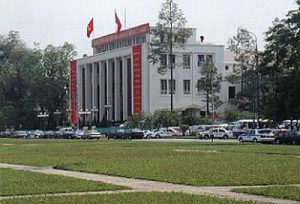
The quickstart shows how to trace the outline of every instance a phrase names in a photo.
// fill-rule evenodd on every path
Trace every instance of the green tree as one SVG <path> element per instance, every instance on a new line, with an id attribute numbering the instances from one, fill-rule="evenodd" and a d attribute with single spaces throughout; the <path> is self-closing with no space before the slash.
<path id="1" fill-rule="evenodd" d="M 17 128 L 39 128 L 37 114 L 41 112 L 49 112 L 49 127 L 53 128 L 56 123 L 56 119 L 53 114 L 57 110 L 62 111 L 62 117 L 67 118 L 66 114 L 67 102 L 66 89 L 68 85 L 69 72 L 68 68 L 70 59 L 76 54 L 73 45 L 66 43 L 62 46 L 56 47 L 49 45 L 43 50 L 39 49 L 37 45 L 32 49 L 27 48 L 20 38 L 19 33 L 15 31 L 10 31 L 7 36 L 0 36 L 0 129 L 12 127 Z"/>
<path id="2" fill-rule="evenodd" d="M 224 118 L 223 116 L 224 121 L 228 122 L 226 123 L 232 122 L 237 120 L 246 119 L 252 119 L 253 117 L 253 113 L 251 112 L 245 111 L 241 111 L 237 109 L 226 109 L 224 112 Z"/>
<path id="3" fill-rule="evenodd" d="M 159 111 L 155 111 L 153 116 L 154 118 L 154 127 L 157 128 L 164 127 L 179 126 L 180 122 L 180 116 L 175 112 L 167 110 L 163 110 Z"/>
<path id="4" fill-rule="evenodd" d="M 179 9 L 177 4 L 172 1 L 174 0 L 167 0 L 162 5 L 161 9 L 159 13 L 159 19 L 155 27 L 151 28 L 151 40 L 149 48 L 149 54 L 148 58 L 152 64 L 156 64 L 160 63 L 158 70 L 159 74 L 165 74 L 169 67 L 170 71 L 170 78 L 173 82 L 173 69 L 175 65 L 175 56 L 173 53 L 174 48 L 183 48 L 185 44 L 187 39 L 192 35 L 191 29 L 185 28 L 186 20 L 183 13 L 181 9 Z M 171 111 L 173 111 L 173 86 L 171 86 L 170 89 L 171 98 L 170 107 Z"/>
<path id="5" fill-rule="evenodd" d="M 255 39 L 253 37 L 249 32 L 244 32 L 245 29 L 239 28 L 236 36 L 234 36 L 228 40 L 228 48 L 234 55 L 234 60 L 237 62 L 234 66 L 233 73 L 229 74 L 225 78 L 229 83 L 236 84 L 241 84 L 241 92 L 237 96 L 236 100 L 232 101 L 234 105 L 235 105 L 241 110 L 251 110 L 253 105 L 253 95 L 255 92 L 254 79 L 255 81 L 255 73 L 254 69 L 255 65 L 256 45 Z"/>
<path id="6" fill-rule="evenodd" d="M 34 82 L 33 79 L 36 74 L 35 69 L 39 62 L 39 60 L 34 50 L 28 49 L 22 41 L 17 31 L 10 31 L 7 36 L 0 36 L 0 128 L 4 129 L 12 127 L 15 128 L 32 128 L 35 123 L 34 110 L 34 103 L 31 98 L 32 92 L 29 91 L 30 87 Z"/>
<path id="7" fill-rule="evenodd" d="M 201 66 L 200 71 L 201 77 L 198 81 L 197 86 L 198 89 L 203 91 L 205 94 L 206 110 L 208 116 L 210 113 L 210 103 L 214 111 L 221 103 L 219 97 L 215 94 L 220 92 L 221 86 L 222 75 L 217 73 L 217 69 L 213 63 L 208 61 Z"/>
<path id="8" fill-rule="evenodd" d="M 48 128 L 54 128 L 56 123 L 54 112 L 58 111 L 61 112 L 61 117 L 66 119 L 67 115 L 66 108 L 68 108 L 67 101 L 68 99 L 66 90 L 68 89 L 69 83 L 69 61 L 77 54 L 74 50 L 74 46 L 66 42 L 63 46 L 56 47 L 52 45 L 48 45 L 45 49 L 41 51 L 41 61 L 39 69 L 40 76 L 36 79 L 35 92 L 35 96 L 38 100 L 37 107 L 43 112 L 47 112 L 49 115 L 48 122 Z"/>
<path id="9" fill-rule="evenodd" d="M 300 25 L 300 0 L 298 0 L 297 3 L 299 9 L 289 11 L 285 18 L 281 20 L 277 18 L 273 23 L 273 24 L 266 33 L 266 42 L 265 51 L 263 54 L 262 66 L 264 66 L 263 76 L 268 83 L 263 87 L 267 90 L 266 95 L 266 100 L 264 104 L 264 113 L 267 117 L 276 121 L 280 121 L 286 119 L 299 119 L 300 111 L 300 94 L 299 90 L 300 78 Z"/>
<path id="10" fill-rule="evenodd" d="M 183 124 L 187 124 L 191 126 L 191 125 L 195 125 L 199 123 L 200 118 L 191 110 L 187 111 L 184 111 L 181 116 L 181 121 Z"/>

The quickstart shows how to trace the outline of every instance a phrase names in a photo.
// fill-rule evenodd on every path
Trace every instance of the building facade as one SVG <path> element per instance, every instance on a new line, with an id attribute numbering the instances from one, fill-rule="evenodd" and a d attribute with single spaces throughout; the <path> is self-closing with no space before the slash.
<path id="1" fill-rule="evenodd" d="M 200 68 L 206 60 L 212 61 L 217 68 L 219 73 L 225 76 L 228 72 L 224 64 L 224 46 L 201 43 L 196 41 L 196 29 L 193 29 L 193 34 L 188 40 L 184 49 L 174 49 L 174 56 L 175 66 L 173 70 L 173 81 L 170 80 L 170 69 L 163 75 L 157 72 L 159 64 L 155 65 L 151 64 L 148 59 L 148 51 L 150 39 L 150 28 L 149 24 L 145 24 L 122 31 L 117 34 L 115 33 L 92 40 L 93 55 L 72 61 L 70 67 L 71 107 L 72 121 L 75 125 L 79 118 L 88 121 L 94 121 L 98 122 L 105 118 L 109 121 L 124 121 L 134 114 L 147 113 L 152 113 L 156 110 L 170 108 L 170 94 L 171 86 L 173 86 L 174 96 L 173 94 L 174 109 L 183 110 L 187 108 L 192 107 L 205 110 L 204 94 L 197 87 L 198 80 L 200 79 Z M 229 84 L 223 80 L 220 95 L 221 100 L 228 101 L 229 93 Z M 162 57 L 161 63 L 167 63 L 167 57 Z"/>

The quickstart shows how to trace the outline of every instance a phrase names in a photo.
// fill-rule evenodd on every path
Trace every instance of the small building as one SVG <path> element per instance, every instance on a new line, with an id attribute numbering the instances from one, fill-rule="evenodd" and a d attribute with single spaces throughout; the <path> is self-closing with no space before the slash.
<path id="1" fill-rule="evenodd" d="M 215 45 L 198 41 L 196 35 L 196 29 L 192 29 L 193 33 L 187 41 L 184 49 L 174 49 L 175 60 L 175 66 L 173 70 L 173 81 L 172 83 L 169 70 L 163 75 L 157 72 L 158 65 L 151 64 L 148 59 L 148 51 L 150 39 L 150 28 L 149 24 L 145 24 L 124 30 L 118 33 L 114 33 L 101 37 L 92 40 L 93 55 L 84 57 L 71 62 L 70 74 L 71 78 L 70 82 L 71 92 L 71 111 L 73 124 L 77 123 L 79 117 L 83 120 L 100 122 L 104 117 L 110 121 L 121 122 L 127 120 L 131 115 L 143 113 L 152 113 L 156 110 L 163 109 L 170 109 L 170 94 L 171 86 L 173 86 L 174 96 L 173 94 L 174 109 L 183 109 L 186 107 L 198 107 L 205 115 L 205 110 L 204 93 L 197 89 L 197 84 L 200 77 L 200 68 L 206 60 L 212 61 L 218 69 L 218 72 L 224 75 L 228 72 L 224 64 L 224 45 Z M 221 100 L 228 101 L 230 89 L 229 84 L 223 80 L 220 94 Z M 167 63 L 167 57 L 160 62 Z"/>

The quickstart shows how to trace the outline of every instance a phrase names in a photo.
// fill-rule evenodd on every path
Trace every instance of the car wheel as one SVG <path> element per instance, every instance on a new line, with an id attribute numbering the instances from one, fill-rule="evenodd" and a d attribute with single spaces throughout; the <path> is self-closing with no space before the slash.
<path id="1" fill-rule="evenodd" d="M 244 142 L 242 137 L 240 137 L 239 140 L 239 142 Z"/>
<path id="2" fill-rule="evenodd" d="M 274 144 L 280 144 L 280 143 L 279 139 L 275 139 Z"/>
<path id="3" fill-rule="evenodd" d="M 209 137 L 210 136 L 206 135 L 205 134 L 204 139 L 209 139 Z"/>
<path id="4" fill-rule="evenodd" d="M 223 135 L 225 136 L 223 137 L 225 140 L 229 138 L 228 137 L 227 135 Z"/>
<path id="5" fill-rule="evenodd" d="M 292 145 L 296 145 L 296 141 L 294 140 L 292 140 Z"/>
<path id="6" fill-rule="evenodd" d="M 253 140 L 253 143 L 257 143 L 257 139 L 255 137 Z"/>
<path id="7" fill-rule="evenodd" d="M 156 138 L 160 138 L 160 135 L 158 134 L 157 133 Z"/>

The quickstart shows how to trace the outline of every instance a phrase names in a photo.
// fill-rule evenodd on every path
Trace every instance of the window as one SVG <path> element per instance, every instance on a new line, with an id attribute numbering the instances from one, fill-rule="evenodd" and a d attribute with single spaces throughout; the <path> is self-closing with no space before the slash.
<path id="1" fill-rule="evenodd" d="M 212 63 L 213 63 L 213 56 L 211 55 L 206 55 L 206 61 Z"/>
<path id="2" fill-rule="evenodd" d="M 197 86 L 196 86 L 198 93 L 201 92 L 200 85 L 200 80 L 197 81 Z"/>
<path id="3" fill-rule="evenodd" d="M 176 82 L 173 78 L 173 80 L 169 80 L 169 92 L 171 95 L 172 90 L 174 95 L 176 92 Z"/>
<path id="4" fill-rule="evenodd" d="M 184 90 L 183 94 L 190 94 L 191 93 L 190 88 L 190 80 L 183 80 L 183 86 Z"/>
<path id="5" fill-rule="evenodd" d="M 183 55 L 183 69 L 190 69 L 191 68 L 190 65 L 190 55 Z"/>
<path id="6" fill-rule="evenodd" d="M 160 57 L 160 65 L 162 66 L 166 66 L 167 64 L 167 58 L 166 54 L 162 54 Z"/>
<path id="7" fill-rule="evenodd" d="M 160 82 L 160 88 L 161 86 L 160 91 L 161 89 L 160 93 L 163 94 L 167 94 L 167 80 L 165 79 L 161 79 Z"/>
<path id="8" fill-rule="evenodd" d="M 204 55 L 198 55 L 198 66 L 202 66 L 204 63 Z"/>
<path id="9" fill-rule="evenodd" d="M 170 62 L 173 64 L 175 64 L 176 60 L 174 59 L 176 58 L 174 54 L 170 56 Z"/>
<path id="10" fill-rule="evenodd" d="M 236 95 L 236 93 L 235 88 L 237 87 L 231 86 L 229 87 L 228 88 L 228 99 L 235 99 Z"/>

